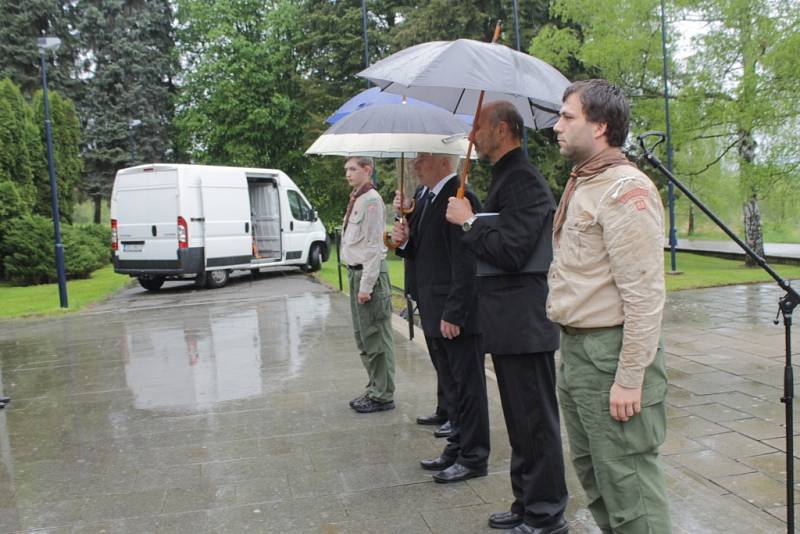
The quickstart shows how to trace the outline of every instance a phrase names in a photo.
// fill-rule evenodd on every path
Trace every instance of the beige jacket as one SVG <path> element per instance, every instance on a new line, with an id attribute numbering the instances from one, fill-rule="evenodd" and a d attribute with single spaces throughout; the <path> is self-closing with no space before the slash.
<path id="1" fill-rule="evenodd" d="M 657 188 L 646 175 L 631 166 L 617 166 L 609 169 L 594 177 L 579 178 L 558 239 L 554 239 L 554 259 L 549 271 L 548 317 L 556 323 L 577 328 L 592 328 L 624 325 L 622 349 L 615 381 L 624 387 L 637 387 L 642 384 L 645 370 L 653 361 L 659 342 L 665 295 L 663 247 L 663 208 Z"/>
<path id="2" fill-rule="evenodd" d="M 371 294 L 375 283 L 379 275 L 382 261 L 386 255 L 386 248 L 383 241 L 383 236 L 386 228 L 385 215 L 385 206 L 380 194 L 373 189 L 356 198 L 350 218 L 341 240 L 341 260 L 347 265 L 363 265 L 363 270 L 358 291 Z"/>

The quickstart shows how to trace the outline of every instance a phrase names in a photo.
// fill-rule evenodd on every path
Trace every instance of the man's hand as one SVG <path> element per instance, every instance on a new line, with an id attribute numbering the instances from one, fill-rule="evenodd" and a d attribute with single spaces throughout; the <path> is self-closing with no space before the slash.
<path id="1" fill-rule="evenodd" d="M 391 235 L 392 241 L 396 244 L 401 245 L 408 240 L 409 234 L 408 227 L 405 220 L 395 221 L 395 223 L 393 226 Z"/>
<path id="2" fill-rule="evenodd" d="M 396 189 L 395 196 L 393 202 L 393 206 L 396 212 L 402 215 L 400 204 L 400 191 Z M 403 201 L 403 209 L 407 209 L 411 207 L 412 199 L 407 196 L 404 196 Z"/>
<path id="3" fill-rule="evenodd" d="M 471 217 L 474 215 L 471 205 L 468 199 L 466 198 L 459 199 L 455 197 L 450 197 L 448 201 L 448 207 L 446 213 L 446 217 L 447 221 L 460 226 Z"/>
<path id="4" fill-rule="evenodd" d="M 456 325 L 443 320 L 441 320 L 440 325 L 440 330 L 444 338 L 448 339 L 452 339 L 460 335 L 460 326 Z"/>
<path id="5" fill-rule="evenodd" d="M 610 390 L 610 413 L 612 418 L 618 421 L 626 422 L 636 414 L 641 413 L 641 407 L 642 387 L 632 388 L 627 388 L 614 383 Z"/>
<path id="6" fill-rule="evenodd" d="M 371 300 L 371 293 L 363 292 L 358 292 L 357 296 L 357 300 L 358 304 L 364 304 L 369 301 Z"/>

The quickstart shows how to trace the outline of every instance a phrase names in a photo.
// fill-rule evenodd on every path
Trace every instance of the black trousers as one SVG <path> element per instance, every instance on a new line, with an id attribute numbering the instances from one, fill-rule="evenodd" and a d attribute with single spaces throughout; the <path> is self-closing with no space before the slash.
<path id="1" fill-rule="evenodd" d="M 492 354 L 505 419 L 512 451 L 510 466 L 510 476 L 514 500 L 511 511 L 522 516 L 526 524 L 535 527 L 544 527 L 559 521 L 563 516 L 568 497 L 565 479 L 556 386 L 554 351 L 540 353 L 512 355 Z"/>
<path id="2" fill-rule="evenodd" d="M 435 412 L 436 415 L 448 417 L 449 418 L 447 403 L 447 397 L 439 375 L 439 357 L 437 345 L 431 341 L 435 338 L 425 337 L 426 344 L 428 348 L 429 357 L 437 375 L 437 402 Z"/>
<path id="3" fill-rule="evenodd" d="M 429 338 L 431 344 L 435 345 L 439 360 L 438 372 L 446 395 L 449 419 L 454 429 L 441 456 L 472 469 L 482 469 L 487 466 L 490 449 L 489 420 L 485 370 L 485 357 L 481 349 L 482 341 L 480 336 L 462 334 L 451 340 L 443 338 Z"/>

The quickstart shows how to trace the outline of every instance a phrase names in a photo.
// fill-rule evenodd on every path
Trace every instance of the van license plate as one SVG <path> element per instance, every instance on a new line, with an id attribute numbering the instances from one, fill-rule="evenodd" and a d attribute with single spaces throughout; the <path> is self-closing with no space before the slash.
<path id="1" fill-rule="evenodd" d="M 123 251 L 128 252 L 141 252 L 143 249 L 143 244 L 139 243 L 133 243 L 127 244 L 123 243 Z"/>

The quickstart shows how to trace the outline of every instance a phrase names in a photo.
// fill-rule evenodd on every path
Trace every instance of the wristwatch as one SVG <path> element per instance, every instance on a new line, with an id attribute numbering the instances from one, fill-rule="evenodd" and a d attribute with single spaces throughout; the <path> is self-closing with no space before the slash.
<path id="1" fill-rule="evenodd" d="M 469 231 L 472 227 L 477 217 L 476 215 L 473 215 L 462 224 L 462 228 L 464 232 L 465 232 Z"/>

